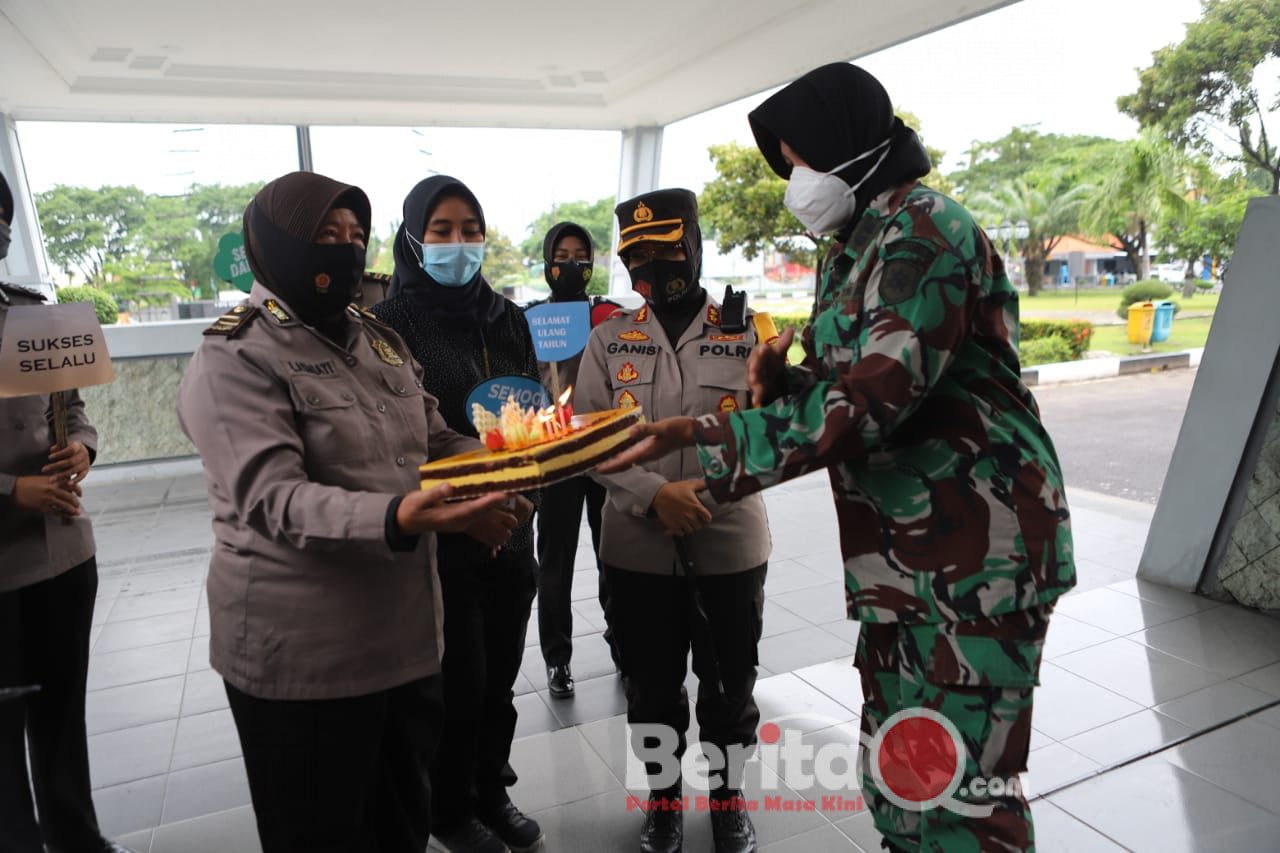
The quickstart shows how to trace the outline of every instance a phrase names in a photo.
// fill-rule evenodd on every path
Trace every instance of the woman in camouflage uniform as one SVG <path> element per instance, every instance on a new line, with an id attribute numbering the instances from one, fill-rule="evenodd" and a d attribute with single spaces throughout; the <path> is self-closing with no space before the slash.
<path id="1" fill-rule="evenodd" d="M 717 500 L 733 500 L 816 470 L 828 468 L 836 501 L 849 617 L 863 622 L 855 659 L 863 686 L 861 779 L 877 827 L 891 850 L 1027 850 L 1034 846 L 1030 810 L 1017 785 L 997 796 L 975 779 L 1009 781 L 1026 769 L 1033 695 L 1052 603 L 1075 584 L 1070 527 L 1059 462 L 1031 394 L 1021 381 L 1018 357 L 1018 295 L 982 229 L 960 204 L 918 182 L 932 168 L 918 137 L 895 116 L 887 93 L 871 75 L 843 62 L 816 69 L 769 98 L 749 116 L 758 145 L 773 170 L 788 181 L 786 204 L 811 233 L 836 235 L 821 269 L 815 307 L 803 334 L 805 361 L 794 368 L 784 362 L 791 334 L 753 353 L 748 369 L 756 409 L 665 420 L 640 428 L 652 438 L 614 462 L 613 468 L 696 445 L 709 490 Z M 961 772 L 950 804 L 927 801 L 931 768 L 905 766 L 895 777 L 919 783 L 886 787 L 883 768 L 868 761 L 868 744 L 895 713 L 924 708 L 941 714 L 958 731 Z"/>

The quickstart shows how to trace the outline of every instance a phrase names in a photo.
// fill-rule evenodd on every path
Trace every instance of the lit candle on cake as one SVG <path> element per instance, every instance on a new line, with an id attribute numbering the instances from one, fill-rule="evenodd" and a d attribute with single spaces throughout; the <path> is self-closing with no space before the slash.
<path id="1" fill-rule="evenodd" d="M 572 394 L 572 386 L 568 386 L 556 402 L 556 409 L 559 423 L 564 430 L 568 429 L 573 416 L 572 407 L 569 401 Z"/>

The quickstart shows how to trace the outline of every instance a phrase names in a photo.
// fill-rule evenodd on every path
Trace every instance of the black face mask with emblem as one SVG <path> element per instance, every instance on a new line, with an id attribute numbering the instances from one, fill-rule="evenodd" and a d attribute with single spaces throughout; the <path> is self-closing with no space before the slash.
<path id="1" fill-rule="evenodd" d="M 367 257 L 366 249 L 358 244 L 319 244 L 302 241 L 286 233 L 254 210 L 251 214 L 255 238 L 262 247 L 261 261 L 267 269 L 269 280 L 263 282 L 304 322 L 314 326 L 330 322 L 343 313 L 359 288 Z"/>
<path id="2" fill-rule="evenodd" d="M 634 291 L 640 294 L 656 313 L 681 310 L 697 300 L 702 292 L 695 274 L 696 263 L 693 259 L 677 260 L 655 260 L 628 270 Z"/>
<path id="3" fill-rule="evenodd" d="M 593 264 L 589 261 L 581 262 L 570 260 L 559 262 L 551 262 L 548 266 L 547 278 L 553 294 L 560 299 L 576 297 L 585 297 L 585 290 L 593 270 Z"/>

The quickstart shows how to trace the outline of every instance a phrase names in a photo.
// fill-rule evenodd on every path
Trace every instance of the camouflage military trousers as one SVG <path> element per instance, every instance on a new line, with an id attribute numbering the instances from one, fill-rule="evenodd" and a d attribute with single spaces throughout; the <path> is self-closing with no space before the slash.
<path id="1" fill-rule="evenodd" d="M 1030 807 L 1022 792 L 1019 774 L 1025 772 L 1031 731 L 1032 704 L 1051 605 L 987 619 L 939 624 L 862 623 L 855 660 L 860 672 L 864 698 L 859 765 L 863 794 L 876 826 L 891 850 L 960 852 L 1035 850 Z M 918 751 L 919 740 L 899 735 L 912 731 L 911 725 L 890 724 L 876 745 L 876 735 L 891 716 L 912 709 L 928 709 L 951 723 L 950 731 L 943 722 L 917 724 L 941 734 Z M 930 804 L 928 795 L 947 789 L 940 804 Z"/>

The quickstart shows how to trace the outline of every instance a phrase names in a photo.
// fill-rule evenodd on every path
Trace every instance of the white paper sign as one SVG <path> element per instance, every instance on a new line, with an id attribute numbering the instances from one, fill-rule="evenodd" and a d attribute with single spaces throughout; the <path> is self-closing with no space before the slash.
<path id="1" fill-rule="evenodd" d="M 91 304 L 86 301 L 68 304 L 12 306 L 8 309 L 0 345 L 0 398 L 47 393 L 110 383 L 115 377 L 102 330 Z"/>

